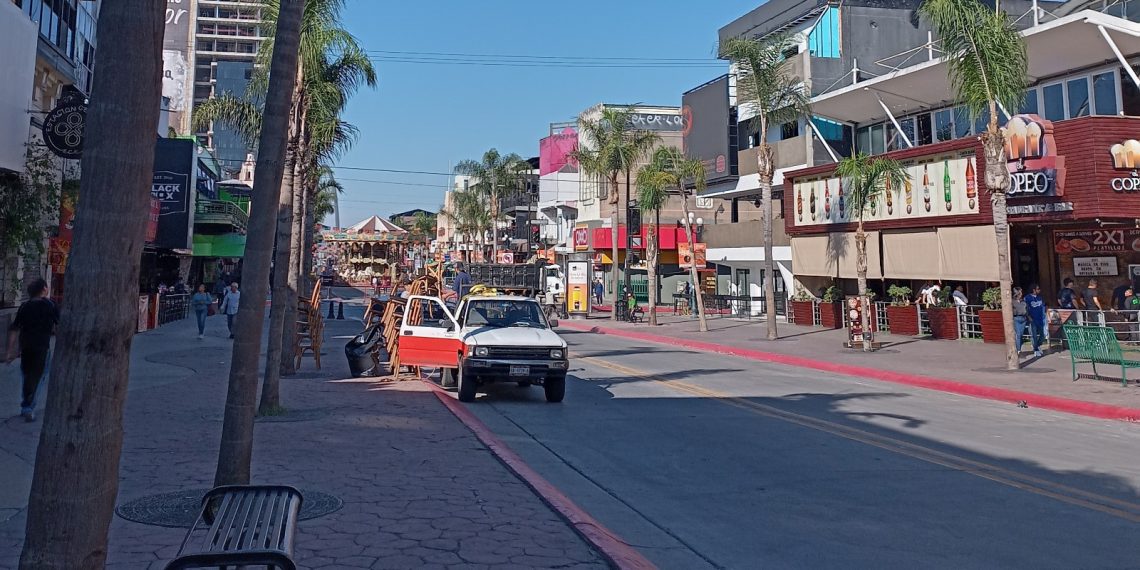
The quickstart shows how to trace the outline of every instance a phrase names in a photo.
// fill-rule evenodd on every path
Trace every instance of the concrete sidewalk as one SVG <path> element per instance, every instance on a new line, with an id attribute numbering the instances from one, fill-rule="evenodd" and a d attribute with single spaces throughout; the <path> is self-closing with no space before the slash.
<path id="1" fill-rule="evenodd" d="M 1093 416 L 1140 419 L 1140 389 L 1134 383 L 1125 388 L 1120 384 L 1120 367 L 1099 366 L 1100 380 L 1091 377 L 1091 365 L 1078 365 L 1078 372 L 1090 376 L 1072 382 L 1070 358 L 1067 351 L 1053 349 L 1042 357 L 1023 360 L 1023 369 L 1012 373 L 1004 369 L 1004 347 L 973 341 L 944 341 L 880 334 L 875 339 L 883 343 L 882 349 L 872 353 L 845 348 L 846 330 L 828 330 L 779 322 L 778 341 L 766 341 L 766 323 L 761 320 L 748 321 L 726 318 L 708 318 L 709 333 L 700 333 L 697 318 L 659 314 L 660 326 L 653 328 L 644 323 L 632 324 L 599 318 L 563 322 L 563 327 L 629 335 L 634 339 L 669 343 L 710 344 L 715 346 L 695 347 L 721 352 L 733 352 L 762 360 L 776 359 L 858 376 L 922 385 L 905 379 L 931 379 L 924 387 L 995 399 L 1007 399 L 994 396 L 1018 391 L 1030 406 L 1036 401 L 1043 407 Z M 879 376 L 863 374 L 867 369 L 880 370 Z M 744 349 L 755 353 L 743 354 Z"/>
<path id="2" fill-rule="evenodd" d="M 271 421 L 259 420 L 255 432 L 253 483 L 282 483 L 335 496 L 344 506 L 329 515 L 301 522 L 297 540 L 297 561 L 303 568 L 479 568 L 507 566 L 518 568 L 606 568 L 608 563 L 525 484 L 506 468 L 421 382 L 387 383 L 372 379 L 349 379 L 342 344 L 361 327 L 357 320 L 327 322 L 324 367 L 319 372 L 307 358 L 299 375 L 281 380 L 286 414 Z M 132 358 L 132 378 L 125 417 L 126 433 L 121 463 L 119 504 L 157 494 L 211 488 L 215 469 L 230 356 L 223 320 L 211 318 L 207 339 L 199 341 L 191 318 L 136 337 Z M 18 367 L 3 370 L 0 410 L 6 418 L 0 424 L 0 490 L 0 568 L 15 567 L 23 540 L 27 495 L 40 421 L 28 424 L 15 417 Z M 111 527 L 108 569 L 162 568 L 175 553 L 186 529 L 146 525 L 115 517 Z"/>

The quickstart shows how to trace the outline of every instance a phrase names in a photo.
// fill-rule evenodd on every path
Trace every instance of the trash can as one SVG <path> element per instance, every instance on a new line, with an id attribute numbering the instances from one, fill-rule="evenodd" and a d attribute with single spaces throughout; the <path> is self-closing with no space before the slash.
<path id="1" fill-rule="evenodd" d="M 366 329 L 348 342 L 345 346 L 345 353 L 352 377 L 360 377 L 368 375 L 375 375 L 374 364 L 371 353 L 374 349 L 379 348 L 383 353 L 383 335 L 381 334 L 382 326 L 378 324 Z M 386 360 L 385 355 L 381 354 L 381 362 Z"/>

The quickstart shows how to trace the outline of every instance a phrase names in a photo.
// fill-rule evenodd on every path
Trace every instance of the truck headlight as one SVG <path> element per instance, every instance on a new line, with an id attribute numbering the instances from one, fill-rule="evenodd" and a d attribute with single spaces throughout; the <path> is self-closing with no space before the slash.
<path id="1" fill-rule="evenodd" d="M 565 353 L 563 349 L 552 349 L 550 352 L 550 357 L 554 359 L 562 359 Z"/>
<path id="2" fill-rule="evenodd" d="M 489 348 L 487 347 L 478 346 L 474 348 L 474 355 L 477 357 L 485 357 L 489 355 Z"/>

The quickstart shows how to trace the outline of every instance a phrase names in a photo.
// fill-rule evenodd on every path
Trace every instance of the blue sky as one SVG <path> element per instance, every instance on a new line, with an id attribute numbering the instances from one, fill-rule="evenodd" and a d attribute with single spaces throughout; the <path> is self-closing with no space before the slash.
<path id="1" fill-rule="evenodd" d="M 537 157 L 539 139 L 546 136 L 549 123 L 574 120 L 579 112 L 598 102 L 679 105 L 682 92 L 723 74 L 728 65 L 675 67 L 589 69 L 585 68 L 435 64 L 376 61 L 380 80 L 376 90 L 363 90 L 351 101 L 345 118 L 361 130 L 360 141 L 340 162 L 341 166 L 447 173 L 458 160 L 479 158 L 487 148 Z M 379 56 L 409 59 L 406 55 L 379 52 L 398 52 L 548 56 L 713 59 L 719 28 L 762 3 L 758 0 L 583 0 L 563 2 L 507 0 L 390 2 L 374 0 L 348 1 L 343 22 L 367 49 Z M 373 214 L 386 215 L 418 207 L 436 211 L 450 178 L 444 176 L 340 169 L 336 174 L 347 190 L 341 198 L 342 226 Z M 455 56 L 417 56 L 455 60 Z"/>

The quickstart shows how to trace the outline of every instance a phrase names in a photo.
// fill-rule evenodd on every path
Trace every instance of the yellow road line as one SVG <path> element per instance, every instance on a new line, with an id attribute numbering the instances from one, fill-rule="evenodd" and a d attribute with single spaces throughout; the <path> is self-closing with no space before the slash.
<path id="1" fill-rule="evenodd" d="M 787 411 L 681 381 L 658 378 L 647 372 L 593 357 L 574 355 L 575 360 L 615 371 L 631 377 L 662 384 L 672 389 L 705 398 L 711 398 L 722 403 L 757 414 L 817 430 L 955 470 L 960 471 L 1032 493 L 1134 522 L 1140 522 L 1140 504 L 1109 497 L 1003 468 L 999 466 L 962 457 L 909 442 L 869 432 L 837 423 Z"/>

